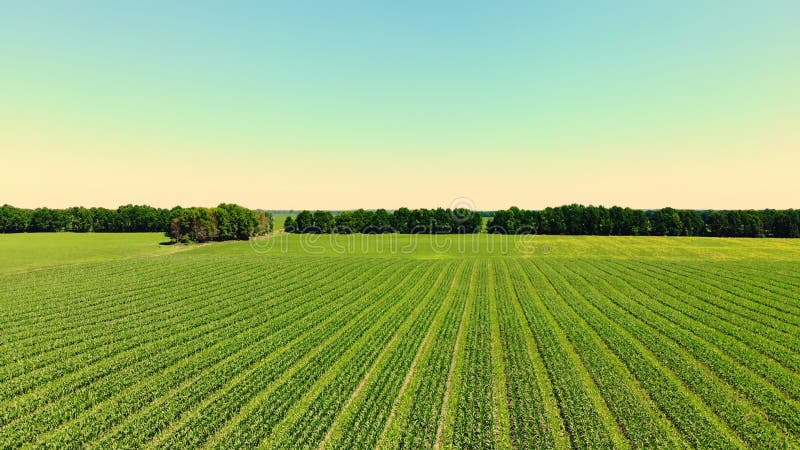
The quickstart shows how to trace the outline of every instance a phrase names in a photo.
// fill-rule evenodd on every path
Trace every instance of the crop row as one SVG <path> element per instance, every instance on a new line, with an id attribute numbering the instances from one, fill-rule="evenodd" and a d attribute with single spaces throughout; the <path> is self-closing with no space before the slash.
<path id="1" fill-rule="evenodd" d="M 86 368 L 97 362 L 121 352 L 133 349 L 157 338 L 172 334 L 176 325 L 187 319 L 196 317 L 218 306 L 218 295 L 234 291 L 252 283 L 254 290 L 263 289 L 262 284 L 266 284 L 267 292 L 271 292 L 270 287 L 277 283 L 282 284 L 291 279 L 293 271 L 286 273 L 279 273 L 267 284 L 262 276 L 252 273 L 246 273 L 231 277 L 230 284 L 215 286 L 211 285 L 185 288 L 181 290 L 180 296 L 166 296 L 154 299 L 154 303 L 165 303 L 158 312 L 149 310 L 141 314 L 131 314 L 126 321 L 123 317 L 120 321 L 127 322 L 125 327 L 113 328 L 100 335 L 88 335 L 79 329 L 70 334 L 75 343 L 54 348 L 24 359 L 18 364 L 4 366 L 2 372 L 3 388 L 0 392 L 0 398 L 8 398 L 13 395 L 18 396 L 31 386 L 43 383 L 56 377 L 62 377 L 80 368 Z"/>
<path id="2" fill-rule="evenodd" d="M 451 262 L 440 270 L 435 282 L 420 298 L 420 304 L 426 304 L 425 309 L 420 315 L 424 320 L 406 321 L 401 332 L 395 335 L 391 344 L 387 346 L 351 395 L 320 444 L 328 448 L 355 448 L 370 449 L 376 446 L 385 424 L 392 413 L 392 409 L 405 381 L 413 369 L 415 360 L 429 341 L 432 331 L 438 328 L 449 307 L 447 291 L 452 289 L 452 281 L 457 269 L 457 263 Z"/>
<path id="3" fill-rule="evenodd" d="M 688 320 L 680 310 L 663 306 L 659 301 L 669 296 L 656 296 L 644 305 L 649 309 L 648 314 L 654 314 L 649 322 L 666 335 L 678 341 L 682 348 L 689 352 L 698 363 L 737 391 L 732 397 L 739 397 L 737 403 L 743 411 L 733 410 L 728 403 L 723 410 L 742 421 L 743 425 L 737 426 L 743 431 L 747 428 L 770 433 L 780 439 L 782 435 L 773 431 L 772 423 L 765 423 L 764 414 L 769 416 L 770 420 L 783 425 L 789 430 L 798 430 L 798 419 L 800 415 L 796 401 L 787 398 L 786 394 L 749 368 L 759 366 L 761 358 L 757 355 L 744 353 L 736 354 L 738 350 L 730 348 L 732 344 L 720 333 L 715 333 L 699 322 Z M 635 286 L 641 284 L 640 279 L 625 279 L 626 283 Z M 758 439 L 755 431 L 749 435 L 755 443 Z M 640 296 L 646 291 L 639 291 Z M 706 380 L 713 380 L 712 376 Z"/>
<path id="4" fill-rule="evenodd" d="M 510 439 L 517 448 L 565 448 L 568 444 L 566 432 L 557 401 L 553 392 L 552 384 L 532 331 L 528 326 L 507 267 L 503 264 L 495 264 L 494 271 L 497 277 L 496 290 L 499 332 L 503 346 L 503 358 L 507 388 L 506 398 L 508 405 L 510 421 L 509 425 Z"/>
<path id="5" fill-rule="evenodd" d="M 175 324 L 171 327 L 172 333 L 164 337 L 150 341 L 132 351 L 122 352 L 113 358 L 107 359 L 99 366 L 88 366 L 74 373 L 50 383 L 46 383 L 32 392 L 15 398 L 5 411 L 5 420 L 12 420 L 0 432 L 4 442 L 11 444 L 26 440 L 66 421 L 85 409 L 134 383 L 137 379 L 157 373 L 221 339 L 233 331 L 235 326 L 246 327 L 263 312 L 258 296 L 253 296 L 254 290 L 240 287 L 234 293 L 217 300 L 216 304 L 222 307 L 209 314 L 195 315 L 192 320 Z M 276 305 L 283 307 L 285 303 L 280 302 Z"/>
<path id="6" fill-rule="evenodd" d="M 450 426 L 443 431 L 444 447 L 467 448 L 494 448 L 495 439 L 494 430 L 494 400 L 492 355 L 491 350 L 492 340 L 491 325 L 489 321 L 490 311 L 489 281 L 488 268 L 485 261 L 476 264 L 474 281 L 471 293 L 474 297 L 471 302 L 469 320 L 464 331 L 462 348 L 457 356 L 458 360 L 456 366 L 459 376 L 453 379 L 450 396 L 454 399 L 453 410 L 448 412 L 452 417 L 452 424 L 446 420 L 445 424 Z"/>
<path id="7" fill-rule="evenodd" d="M 123 419 L 147 406 L 169 390 L 177 387 L 190 380 L 194 382 L 198 381 L 199 374 L 211 367 L 218 367 L 235 355 L 240 356 L 244 350 L 257 349 L 262 353 L 253 356 L 254 358 L 276 349 L 278 339 L 285 338 L 287 334 L 278 335 L 278 332 L 304 318 L 308 314 L 309 308 L 325 311 L 325 289 L 323 285 L 309 291 L 309 295 L 303 295 L 291 302 L 279 302 L 273 307 L 264 309 L 248 318 L 228 328 L 227 333 L 222 340 L 204 342 L 205 346 L 200 350 L 166 367 L 150 376 L 141 377 L 136 383 L 115 394 L 54 431 L 41 437 L 42 442 L 59 442 L 59 447 L 76 440 L 77 436 L 94 437 L 119 424 Z M 264 321 L 262 315 L 266 311 L 271 317 L 271 321 Z M 140 428 L 136 437 L 141 437 L 146 434 Z M 263 299 L 266 307 L 268 294 Z M 289 289 L 297 288 L 290 285 Z"/>
<path id="8" fill-rule="evenodd" d="M 690 264 L 683 264 L 679 265 L 669 265 L 673 273 L 681 273 L 685 276 L 702 279 L 711 284 L 739 295 L 743 295 L 772 309 L 790 314 L 794 323 L 800 316 L 800 305 L 796 301 L 796 292 L 800 287 L 800 283 L 775 273 L 760 271 L 755 272 L 747 266 L 738 265 L 715 265 L 700 267 Z"/>
<path id="9" fill-rule="evenodd" d="M 712 343 L 701 341 L 688 329 L 669 319 L 676 319 L 677 310 L 670 313 L 656 300 L 663 294 L 654 290 L 638 291 L 633 286 L 640 281 L 629 277 L 615 277 L 605 272 L 601 277 L 575 278 L 574 284 L 584 292 L 593 292 L 595 295 L 583 295 L 585 301 L 573 303 L 576 307 L 591 304 L 594 310 L 586 310 L 581 316 L 594 319 L 600 313 L 612 319 L 614 325 L 605 326 L 609 331 L 619 326 L 626 331 L 626 339 L 619 339 L 620 343 L 628 342 L 641 345 L 641 352 L 648 352 L 657 359 L 661 377 L 655 378 L 652 371 L 639 378 L 654 398 L 667 393 L 670 388 L 666 384 L 663 391 L 653 387 L 655 381 L 672 378 L 678 382 L 678 392 L 685 392 L 689 401 L 672 404 L 659 401 L 660 407 L 684 433 L 697 440 L 697 444 L 711 442 L 729 442 L 731 446 L 742 445 L 738 438 L 751 444 L 773 441 L 776 446 L 784 444 L 786 437 L 756 408 L 736 391 L 747 384 L 765 386 L 749 377 L 731 361 L 715 350 Z M 600 270 L 587 264 L 579 270 L 560 265 L 561 273 L 573 272 L 573 277 Z M 717 375 L 723 375 L 727 378 L 731 371 L 742 377 L 735 384 L 736 388 Z M 687 422 L 691 405 L 698 409 L 697 421 Z M 703 429 L 710 431 L 707 437 L 697 431 Z M 609 293 L 602 292 L 593 286 L 604 287 Z M 634 358 L 623 358 L 630 365 Z M 603 330 L 599 325 L 595 330 Z"/>
<path id="10" fill-rule="evenodd" d="M 127 446 L 140 447 L 174 423 L 181 423 L 191 409 L 217 398 L 233 382 L 248 373 L 264 359 L 276 359 L 278 355 L 285 354 L 301 338 L 324 326 L 340 314 L 348 311 L 353 298 L 343 298 L 338 302 L 334 289 L 329 286 L 321 286 L 299 293 L 290 314 L 276 316 L 256 327 L 254 340 L 248 340 L 249 334 L 235 336 L 225 347 L 212 348 L 188 369 L 198 367 L 188 379 L 183 379 L 179 368 L 164 381 L 167 389 L 157 389 L 155 400 L 137 406 L 137 410 L 120 424 L 105 432 L 96 442 L 99 448 L 122 442 Z M 376 267 L 362 273 L 363 278 L 354 278 L 353 283 L 361 282 L 372 275 L 383 273 L 388 267 Z"/>
<path id="11" fill-rule="evenodd" d="M 260 414 L 262 409 L 274 406 L 266 402 L 279 386 L 313 358 L 324 363 L 326 358 L 333 358 L 336 354 L 323 351 L 330 345 L 348 343 L 341 336 L 354 327 L 362 326 L 375 318 L 376 309 L 386 305 L 375 301 L 380 294 L 410 275 L 406 264 L 392 267 L 393 273 L 384 278 L 379 274 L 373 275 L 374 279 L 383 280 L 379 283 L 362 283 L 350 286 L 349 295 L 355 298 L 354 309 L 333 316 L 321 326 L 297 336 L 289 348 L 282 348 L 230 380 L 223 389 L 205 398 L 203 402 L 161 433 L 149 444 L 153 447 L 185 447 L 198 445 L 206 441 L 211 445 L 231 431 L 242 431 L 251 424 L 256 424 L 261 420 L 275 420 L 276 418 Z M 257 427 L 249 430 L 238 445 L 253 444 L 260 440 Z M 295 396 L 303 393 L 280 389 L 277 395 Z M 230 439 L 238 439 L 239 435 L 231 435 Z"/>
<path id="12" fill-rule="evenodd" d="M 351 345 L 338 361 L 327 369 L 323 375 L 304 393 L 302 398 L 287 411 L 282 420 L 262 442 L 262 446 L 273 448 L 316 448 L 326 433 L 338 412 L 356 388 L 369 369 L 385 351 L 392 348 L 405 334 L 412 324 L 422 326 L 429 323 L 436 310 L 436 302 L 424 294 L 431 289 L 443 268 L 441 264 L 429 264 L 417 281 L 406 289 L 398 290 L 381 299 L 393 305 L 386 314 L 355 341 Z"/>
<path id="13" fill-rule="evenodd" d="M 800 278 L 789 264 L 771 274 L 767 265 L 749 261 L 730 261 L 706 267 L 691 261 L 644 258 L 471 257 L 438 259 L 229 255 L 199 254 L 195 257 L 121 261 L 7 275 L 10 288 L 0 295 L 0 447 L 125 448 L 283 448 L 287 449 L 376 448 L 783 448 L 800 446 L 800 307 L 795 294 Z"/>
<path id="14" fill-rule="evenodd" d="M 675 320 L 685 324 L 696 335 L 714 344 L 739 363 L 775 384 L 796 400 L 800 394 L 800 378 L 796 372 L 800 367 L 800 358 L 794 351 L 775 340 L 771 340 L 763 335 L 770 329 L 763 330 L 763 334 L 757 332 L 760 327 L 754 327 L 741 316 L 729 314 L 717 305 L 718 298 L 708 299 L 693 289 L 690 293 L 681 290 L 669 282 L 665 275 L 657 273 L 647 278 L 640 276 L 638 281 L 631 281 L 647 290 L 658 289 L 661 293 L 654 306 L 660 303 L 667 307 L 666 311 L 677 315 Z"/>
<path id="15" fill-rule="evenodd" d="M 538 350 L 544 361 L 548 375 L 552 382 L 553 389 L 572 445 L 581 447 L 592 446 L 607 447 L 623 445 L 625 441 L 602 395 L 581 361 L 579 356 L 562 329 L 556 326 L 554 320 L 546 310 L 538 286 L 533 283 L 526 273 L 520 270 L 516 261 L 509 272 L 516 295 L 520 302 L 527 326 L 534 330 Z"/>
<path id="16" fill-rule="evenodd" d="M 445 302 L 449 307 L 441 322 L 436 322 L 433 337 L 423 347 L 413 371 L 399 395 L 397 404 L 393 406 L 393 412 L 378 444 L 378 448 L 430 448 L 434 446 L 439 430 L 442 412 L 454 357 L 458 350 L 458 341 L 466 318 L 468 298 L 474 265 L 463 264 L 453 279 L 452 284 L 453 288 L 449 290 Z"/>

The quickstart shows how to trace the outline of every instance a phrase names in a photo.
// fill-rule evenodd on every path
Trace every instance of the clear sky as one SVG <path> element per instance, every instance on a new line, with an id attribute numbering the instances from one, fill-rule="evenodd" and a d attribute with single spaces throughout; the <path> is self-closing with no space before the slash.
<path id="1" fill-rule="evenodd" d="M 111 206 L 128 203 L 213 206 L 222 201 L 270 209 L 327 209 L 449 206 L 454 198 L 468 198 L 477 209 L 553 206 L 571 202 L 638 207 L 721 208 L 800 208 L 800 2 L 794 1 L 394 1 L 218 1 L 61 1 L 5 2 L 0 13 L 0 202 L 22 207 Z"/>

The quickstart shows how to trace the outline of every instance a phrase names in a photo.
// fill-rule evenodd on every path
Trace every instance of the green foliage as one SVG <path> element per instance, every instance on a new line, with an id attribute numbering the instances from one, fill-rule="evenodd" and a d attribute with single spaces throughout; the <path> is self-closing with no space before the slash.
<path id="1" fill-rule="evenodd" d="M 285 231 L 287 232 L 291 232 L 295 229 L 295 224 L 294 219 L 290 216 L 289 216 L 284 219 L 284 223 L 283 226 Z"/>
<path id="2" fill-rule="evenodd" d="M 404 234 L 456 234 L 479 233 L 482 228 L 482 219 L 480 214 L 471 210 L 460 208 L 454 210 L 441 208 L 435 210 L 399 208 L 391 213 L 384 209 L 372 211 L 361 209 L 350 211 L 343 211 L 335 215 L 327 211 L 302 211 L 290 222 L 292 226 L 284 229 L 290 232 L 305 234 L 335 233 L 344 234 L 358 233 L 371 234 L 397 233 Z"/>
<path id="3" fill-rule="evenodd" d="M 615 206 L 609 208 L 574 204 L 540 210 L 521 210 L 516 207 L 494 212 L 487 225 L 489 233 L 508 234 L 593 235 L 623 235 L 745 237 L 800 237 L 800 210 L 769 210 L 757 211 L 753 210 L 711 211 L 677 210 L 669 207 L 651 211 L 637 210 Z"/>
<path id="4" fill-rule="evenodd" d="M 204 208 L 200 207 L 186 208 L 177 207 L 170 211 L 169 222 L 165 235 L 175 242 L 197 242 L 239 240 L 247 240 L 251 237 L 267 234 L 272 230 L 272 216 L 263 210 L 250 210 L 234 204 L 221 204 L 215 208 Z"/>
<path id="5" fill-rule="evenodd" d="M 162 232 L 168 222 L 169 211 L 144 205 L 125 205 L 115 209 L 74 207 L 62 209 L 38 208 L 34 210 L 22 209 L 7 205 L 3 205 L 0 209 L 0 233 L 39 232 Z"/>
<path id="6" fill-rule="evenodd" d="M 384 209 L 344 211 L 334 215 L 327 211 L 302 211 L 296 218 L 286 215 L 284 230 L 296 233 L 360 233 L 377 234 L 395 232 L 403 234 L 459 234 L 480 232 L 483 228 L 482 217 L 490 217 L 486 227 L 488 232 L 503 234 L 704 236 L 727 237 L 769 237 L 800 238 L 800 210 L 720 210 L 700 211 L 665 208 L 649 211 L 618 207 L 588 206 L 573 204 L 541 210 L 522 210 L 516 207 L 487 213 L 479 213 L 463 209 L 416 209 L 400 208 L 390 213 Z M 175 208 L 169 210 L 140 205 L 124 205 L 116 209 L 72 207 L 65 209 L 40 208 L 33 210 L 16 208 L 7 204 L 0 207 L 0 233 L 72 231 L 77 232 L 141 232 L 164 231 L 175 241 L 241 240 L 271 232 L 274 227 L 272 214 L 261 210 L 251 210 L 230 204 L 222 204 L 215 208 Z"/>
<path id="7" fill-rule="evenodd" d="M 31 210 L 16 208 L 5 203 L 0 209 L 0 232 L 7 233 L 18 233 L 28 231 L 30 224 L 32 214 Z"/>

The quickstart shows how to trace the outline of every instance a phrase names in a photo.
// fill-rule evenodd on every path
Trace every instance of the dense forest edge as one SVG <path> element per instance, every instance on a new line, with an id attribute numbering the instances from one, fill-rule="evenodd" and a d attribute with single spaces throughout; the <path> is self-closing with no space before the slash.
<path id="1" fill-rule="evenodd" d="M 252 237 L 266 234 L 273 230 L 273 219 L 271 213 L 263 210 L 252 210 L 233 204 L 221 204 L 214 208 L 196 207 L 185 208 L 178 206 L 171 209 L 156 208 L 145 205 L 124 205 L 116 209 L 75 207 L 63 209 L 40 208 L 34 209 L 24 209 L 6 205 L 0 206 L 0 233 L 43 232 L 163 232 L 173 242 L 197 242 L 235 240 L 246 240 Z"/>
<path id="2" fill-rule="evenodd" d="M 352 211 L 342 211 L 335 215 L 328 211 L 302 211 L 294 218 L 290 216 L 285 219 L 284 230 L 291 233 L 322 234 L 332 233 L 345 234 L 357 233 L 376 234 L 396 232 L 402 234 L 426 234 L 477 233 L 483 230 L 483 220 L 480 213 L 463 208 L 451 209 L 416 209 L 400 208 L 392 212 L 383 209 L 369 210 L 360 209 Z"/>
<path id="3" fill-rule="evenodd" d="M 656 210 L 642 210 L 627 208 L 572 204 L 538 210 L 524 210 L 516 207 L 490 212 L 478 212 L 467 209 L 417 209 L 401 208 L 391 211 L 385 209 L 369 210 L 362 209 L 333 213 L 329 211 L 302 211 L 285 219 L 284 228 L 285 232 L 317 234 L 338 233 L 462 234 L 483 232 L 505 234 L 666 236 L 759 237 L 800 238 L 800 210 L 681 210 L 668 207 Z M 142 205 L 124 205 L 115 209 L 74 207 L 62 209 L 41 208 L 27 209 L 4 205 L 0 208 L 0 233 L 46 232 L 163 232 L 173 242 L 198 242 L 247 239 L 274 231 L 273 214 L 265 210 L 252 210 L 233 204 L 221 204 L 213 208 L 200 207 L 163 209 Z M 489 219 L 484 227 L 483 218 Z"/>
<path id="4" fill-rule="evenodd" d="M 558 207 L 549 207 L 542 210 L 524 210 L 517 207 L 485 213 L 480 213 L 464 209 L 416 209 L 400 208 L 392 212 L 383 209 L 344 211 L 335 215 L 328 211 L 302 211 L 295 217 L 287 217 L 284 226 L 285 231 L 293 233 L 413 233 L 423 234 L 476 233 L 483 231 L 482 216 L 487 216 L 486 232 L 500 234 L 597 235 L 640 236 L 766 237 L 800 238 L 800 210 L 680 210 L 668 207 L 656 210 L 640 210 L 615 206 L 611 207 L 572 204 Z"/>

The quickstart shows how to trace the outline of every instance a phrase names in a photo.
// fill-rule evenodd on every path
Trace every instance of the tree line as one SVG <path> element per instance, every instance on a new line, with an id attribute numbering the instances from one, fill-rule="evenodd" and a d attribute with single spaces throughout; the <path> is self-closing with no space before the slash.
<path id="1" fill-rule="evenodd" d="M 124 205 L 115 209 L 99 208 L 72 207 L 63 209 L 40 208 L 32 209 L 17 208 L 9 205 L 2 205 L 0 209 L 0 233 L 41 232 L 58 232 L 62 231 L 77 232 L 160 232 L 164 231 L 169 220 L 171 210 L 151 207 L 146 205 Z"/>
<path id="2" fill-rule="evenodd" d="M 345 234 L 356 233 L 377 234 L 382 233 L 425 234 L 476 233 L 482 231 L 482 219 L 479 213 L 464 208 L 448 209 L 443 208 L 431 209 L 411 209 L 403 207 L 391 212 L 381 208 L 375 211 L 360 209 L 352 211 L 343 211 L 335 215 L 328 211 L 301 211 L 295 218 L 287 217 L 284 223 L 284 230 L 291 233 L 334 233 Z"/>
<path id="3" fill-rule="evenodd" d="M 184 208 L 178 206 L 171 209 L 157 208 L 145 205 L 124 205 L 115 209 L 75 207 L 60 209 L 45 208 L 27 209 L 4 205 L 0 207 L 0 233 L 45 232 L 163 232 L 175 242 L 245 239 L 270 232 L 272 228 L 272 216 L 268 212 L 260 210 L 252 210 L 233 204 L 222 204 L 215 208 L 204 208 L 200 207 Z"/>
<path id="4" fill-rule="evenodd" d="M 610 208 L 573 204 L 556 207 L 549 207 L 542 210 L 525 210 L 515 207 L 504 210 L 495 211 L 487 225 L 488 233 L 517 234 L 533 233 L 563 235 L 641 235 L 666 236 L 759 237 L 800 238 L 800 210 L 680 210 L 672 208 L 664 208 L 656 210 L 639 210 L 614 206 Z"/>
<path id="5" fill-rule="evenodd" d="M 466 209 L 415 209 L 401 208 L 391 212 L 384 209 L 343 211 L 335 215 L 328 211 L 302 211 L 295 217 L 287 217 L 284 227 L 289 233 L 418 233 L 422 234 L 473 233 L 482 231 L 482 216 L 488 217 L 487 231 L 491 233 L 518 234 L 530 233 L 580 235 L 647 235 L 670 236 L 765 237 L 800 237 L 800 210 L 681 210 L 670 208 L 651 210 L 571 204 L 539 210 L 523 210 L 517 207 L 491 212 L 477 212 Z M 163 232 L 175 242 L 243 239 L 270 232 L 273 224 L 271 214 L 261 210 L 252 210 L 231 204 L 222 204 L 214 208 L 181 208 L 164 209 L 143 205 L 124 205 L 115 209 L 74 207 L 62 209 L 41 208 L 25 209 L 6 205 L 0 206 L 0 233 L 37 232 Z"/>

